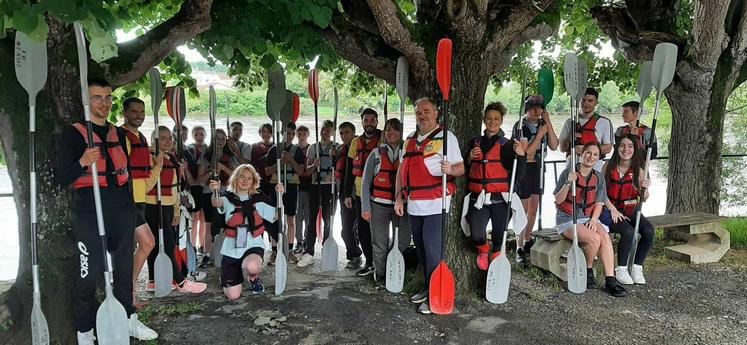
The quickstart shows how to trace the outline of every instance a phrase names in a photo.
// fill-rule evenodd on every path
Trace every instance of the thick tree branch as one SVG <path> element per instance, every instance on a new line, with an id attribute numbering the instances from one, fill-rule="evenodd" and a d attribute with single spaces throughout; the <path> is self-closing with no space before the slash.
<path id="1" fill-rule="evenodd" d="M 393 1 L 387 0 L 367 0 L 369 7 L 378 25 L 382 40 L 391 47 L 399 51 L 408 58 L 409 61 L 426 61 L 425 51 L 422 46 L 413 41 L 411 34 L 407 28 L 399 21 L 397 5 Z"/>
<path id="2" fill-rule="evenodd" d="M 414 0 L 416 7 L 416 17 L 419 24 L 425 24 L 436 21 L 436 20 L 440 13 L 442 7 L 434 0 Z"/>
<path id="3" fill-rule="evenodd" d="M 725 32 L 725 21 L 729 8 L 729 4 L 731 0 L 711 0 L 707 2 L 701 1 L 695 2 L 695 7 L 692 32 L 692 42 L 690 48 L 690 54 L 698 67 L 704 70 L 711 71 L 715 70 L 723 50 L 727 47 L 729 39 Z"/>
<path id="4" fill-rule="evenodd" d="M 400 54 L 392 49 L 378 36 L 361 29 L 361 28 L 347 20 L 338 20 L 334 25 L 324 29 L 317 29 L 319 33 L 327 42 L 333 46 L 337 54 L 349 61 L 363 70 L 377 77 L 393 82 L 396 72 L 396 61 Z"/>
<path id="5" fill-rule="evenodd" d="M 361 29 L 373 35 L 381 35 L 376 21 L 368 5 L 366 0 L 349 0 L 341 2 L 347 21 Z"/>
<path id="6" fill-rule="evenodd" d="M 521 46 L 528 41 L 533 40 L 542 40 L 547 38 L 557 32 L 557 27 L 553 28 L 546 24 L 543 23 L 535 26 L 525 28 L 519 35 L 515 36 L 503 50 L 492 52 L 488 57 L 489 61 L 491 61 L 490 70 L 492 73 L 505 70 L 510 64 L 513 57 Z"/>
<path id="7" fill-rule="evenodd" d="M 542 0 L 537 2 L 531 1 L 526 1 L 519 6 L 514 7 L 507 18 L 499 19 L 500 25 L 495 31 L 492 36 L 487 38 L 489 42 L 487 45 L 486 50 L 489 55 L 494 55 L 503 51 L 507 46 L 516 41 L 515 38 L 522 36 L 527 37 L 532 36 L 523 33 L 527 27 L 538 14 L 552 4 L 556 0 Z"/>
<path id="8" fill-rule="evenodd" d="M 209 29 L 212 23 L 210 15 L 213 0 L 185 0 L 178 13 L 168 20 L 150 30 L 145 34 L 131 41 L 125 42 L 119 45 L 119 57 L 112 61 L 108 61 L 101 64 L 104 68 L 106 77 L 114 87 L 130 83 L 140 78 L 153 66 L 161 61 L 178 47 L 199 34 Z"/>

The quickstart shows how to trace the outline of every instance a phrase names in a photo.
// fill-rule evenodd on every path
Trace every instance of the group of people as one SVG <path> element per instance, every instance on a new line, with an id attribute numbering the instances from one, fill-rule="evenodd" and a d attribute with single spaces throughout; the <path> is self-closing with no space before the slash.
<path id="1" fill-rule="evenodd" d="M 379 114 L 369 107 L 359 114 L 363 131 L 357 135 L 354 123 L 323 121 L 318 142 L 309 144 L 309 128 L 291 123 L 284 124 L 282 140 L 275 144 L 272 124 L 259 126 L 260 141 L 251 145 L 240 140 L 244 129 L 240 122 L 231 122 L 229 134 L 219 128 L 208 146 L 205 142 L 206 130 L 198 125 L 190 130 L 194 143 L 186 147 L 187 127 L 178 128 L 182 138 L 163 125 L 155 129 L 150 138 L 159 148 L 149 146 L 146 136 L 138 130 L 145 119 L 145 103 L 138 98 L 129 98 L 122 103 L 124 125 L 117 127 L 107 121 L 112 105 L 111 87 L 105 80 L 89 80 L 94 148 L 87 148 L 88 137 L 84 123 L 68 127 L 59 138 L 55 177 L 62 186 L 73 185 L 73 225 L 80 257 L 80 272 L 74 298 L 74 321 L 80 344 L 93 344 L 98 272 L 103 271 L 104 259 L 98 236 L 91 173 L 92 163 L 97 165 L 104 221 L 114 274 L 114 294 L 130 316 L 130 335 L 141 340 L 155 339 L 158 334 L 137 320 L 135 284 L 145 261 L 148 265 L 147 290 L 154 290 L 154 264 L 160 240 L 173 265 L 173 288 L 186 293 L 203 293 L 205 273 L 189 268 L 184 242 L 194 243 L 204 255 L 199 267 L 220 266 L 220 283 L 228 300 L 239 299 L 245 279 L 254 294 L 265 291 L 260 275 L 265 263 L 265 231 L 271 242 L 266 265 L 273 265 L 281 249 L 279 217 L 287 228 L 288 261 L 302 268 L 313 264 L 318 233 L 325 242 L 331 235 L 331 221 L 339 206 L 348 268 L 382 283 L 385 279 L 387 253 L 395 244 L 402 253 L 414 243 L 424 278 L 423 288 L 409 299 L 424 313 L 430 313 L 428 298 L 429 279 L 442 257 L 442 197 L 450 205 L 458 177 L 465 175 L 469 193 L 466 214 L 477 267 L 484 271 L 499 254 L 508 220 L 508 192 L 517 192 L 528 221 L 517 241 L 516 262 L 528 261 L 533 241 L 531 235 L 544 186 L 543 169 L 547 148 L 581 156 L 577 166 L 564 169 L 555 187 L 557 232 L 572 239 L 572 214 L 578 215 L 578 238 L 586 253 L 588 288 L 596 286 L 592 266 L 596 257 L 602 259 L 605 275 L 603 290 L 615 296 L 625 296 L 624 284 L 645 284 L 642 267 L 653 240 L 653 226 L 641 215 L 638 246 L 633 249 L 635 215 L 650 183 L 643 170 L 646 144 L 656 144 L 649 128 L 637 122 L 638 102 L 623 104 L 623 118 L 627 124 L 613 133 L 611 121 L 595 112 L 599 94 L 590 87 L 583 96 L 574 138 L 570 118 L 557 136 L 540 95 L 526 97 L 523 117 L 514 124 L 510 138 L 501 129 L 508 110 L 499 102 L 488 104 L 483 112 L 484 134 L 470 140 L 465 162 L 456 136 L 438 124 L 438 107 L 432 99 L 422 97 L 414 102 L 417 130 L 403 137 L 403 123 L 392 117 L 379 129 Z M 614 252 L 609 232 L 621 234 L 615 267 Z M 390 226 L 398 230 L 398 243 L 390 242 Z M 517 188 L 509 191 L 514 163 Z M 341 145 L 330 139 L 335 130 L 339 130 Z M 443 195 L 442 176 L 447 175 L 447 195 Z M 636 251 L 631 270 L 627 265 L 631 251 Z M 185 234 L 186 222 L 191 222 L 192 238 Z M 601 158 L 611 153 L 610 161 L 603 164 Z M 444 140 L 448 140 L 446 158 L 443 151 Z M 487 223 L 493 224 L 489 241 Z M 158 237 L 158 228 L 163 229 L 163 240 Z M 571 188 L 576 188 L 576 200 L 572 198 Z M 317 216 L 325 223 L 318 229 Z"/>

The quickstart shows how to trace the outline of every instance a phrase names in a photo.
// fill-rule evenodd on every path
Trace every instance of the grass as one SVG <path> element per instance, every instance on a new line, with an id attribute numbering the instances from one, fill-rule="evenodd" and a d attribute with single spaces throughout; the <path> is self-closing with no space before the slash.
<path id="1" fill-rule="evenodd" d="M 138 313 L 138 319 L 148 326 L 152 318 L 152 317 L 158 314 L 166 316 L 172 316 L 183 315 L 203 311 L 207 308 L 206 304 L 198 302 L 181 302 L 173 304 L 157 306 L 149 305 L 142 309 Z M 158 340 L 153 340 L 140 343 L 150 345 L 154 345 L 158 344 Z"/>
<path id="2" fill-rule="evenodd" d="M 747 249 L 747 218 L 732 218 L 722 223 L 726 229 L 730 233 L 731 239 L 731 248 L 736 249 Z"/>
<path id="3" fill-rule="evenodd" d="M 515 270 L 530 278 L 538 283 L 543 285 L 548 286 L 556 290 L 561 290 L 565 288 L 564 282 L 552 274 L 537 267 L 531 265 L 527 266 L 523 265 L 516 265 Z"/>

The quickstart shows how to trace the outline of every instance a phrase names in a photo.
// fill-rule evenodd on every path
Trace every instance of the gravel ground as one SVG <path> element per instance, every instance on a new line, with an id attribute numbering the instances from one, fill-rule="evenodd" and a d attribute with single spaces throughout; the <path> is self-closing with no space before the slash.
<path id="1" fill-rule="evenodd" d="M 280 296 L 273 295 L 273 268 L 262 274 L 268 292 L 257 295 L 248 294 L 236 301 L 226 302 L 217 282 L 218 270 L 208 269 L 208 291 L 200 296 L 186 296 L 174 291 L 168 298 L 148 301 L 149 322 L 160 334 L 159 344 L 459 344 L 633 344 L 747 344 L 747 259 L 747 252 L 732 250 L 721 263 L 696 266 L 690 266 L 663 259 L 653 259 L 646 273 L 648 285 L 631 287 L 626 298 L 613 298 L 597 288 L 579 296 L 563 291 L 562 285 L 545 276 L 514 268 L 509 299 L 505 305 L 493 305 L 474 297 L 458 296 L 455 313 L 447 316 L 421 315 L 416 312 L 417 306 L 408 302 L 405 294 L 393 295 L 368 279 L 357 277 L 347 270 L 331 275 L 319 273 L 317 265 L 302 269 L 291 267 L 286 292 Z M 152 294 L 141 292 L 141 298 L 152 298 Z"/>

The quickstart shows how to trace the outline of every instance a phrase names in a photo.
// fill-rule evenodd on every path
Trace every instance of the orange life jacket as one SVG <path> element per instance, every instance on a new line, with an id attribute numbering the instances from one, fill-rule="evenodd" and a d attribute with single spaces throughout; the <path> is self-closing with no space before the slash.
<path id="1" fill-rule="evenodd" d="M 639 192 L 634 183 L 634 175 L 632 169 L 629 169 L 621 178 L 617 168 L 612 171 L 611 177 L 607 183 L 607 194 L 609 199 L 616 208 L 627 217 L 631 217 L 633 215 L 638 204 L 638 198 Z"/>
<path id="2" fill-rule="evenodd" d="M 124 128 L 123 128 L 130 143 L 130 150 L 129 157 L 130 165 L 129 167 L 130 173 L 133 179 L 144 179 L 149 177 L 152 169 L 151 161 L 151 157 L 146 138 L 140 132 L 134 133 Z"/>
<path id="3" fill-rule="evenodd" d="M 357 150 L 356 155 L 353 159 L 352 164 L 352 174 L 357 177 L 362 177 L 365 163 L 369 155 L 375 148 L 379 146 L 380 136 L 381 138 L 381 133 L 378 129 L 372 138 L 366 143 L 366 139 L 365 134 L 359 135 L 357 143 Z"/>
<path id="4" fill-rule="evenodd" d="M 174 186 L 176 186 L 175 182 L 176 170 L 176 166 L 175 159 L 170 153 L 166 153 L 166 156 L 164 160 L 160 175 L 161 195 L 164 196 L 172 196 L 173 194 L 172 190 Z M 157 194 L 157 185 L 148 191 L 147 195 L 156 196 Z"/>
<path id="5" fill-rule="evenodd" d="M 638 146 L 641 151 L 645 150 L 644 135 L 643 135 L 645 131 L 648 127 L 642 124 L 639 125 L 637 134 L 633 135 L 638 138 Z M 627 135 L 631 134 L 631 130 L 629 126 L 623 126 L 622 129 L 622 135 Z"/>
<path id="6" fill-rule="evenodd" d="M 432 176 L 425 165 L 425 149 L 430 145 L 433 138 L 444 129 L 440 126 L 419 144 L 417 141 L 417 132 L 408 138 L 405 143 L 405 151 L 403 158 L 401 177 L 401 184 L 404 190 L 405 196 L 411 200 L 432 200 L 442 198 L 443 194 L 442 187 L 442 176 Z M 450 195 L 454 193 L 456 188 L 453 182 L 453 177 L 449 176 L 447 183 L 447 193 Z M 445 132 L 443 141 L 447 138 Z"/>
<path id="7" fill-rule="evenodd" d="M 387 145 L 383 145 L 378 148 L 380 159 L 380 167 L 378 173 L 374 176 L 372 186 L 372 200 L 382 203 L 389 204 L 394 204 L 396 174 L 399 165 L 399 161 L 392 162 L 388 155 L 389 148 Z"/>
<path id="8" fill-rule="evenodd" d="M 581 138 L 574 138 L 574 145 L 572 146 L 584 145 L 588 143 L 593 142 L 599 141 L 596 136 L 596 125 L 598 121 L 601 116 L 599 114 L 595 113 L 584 125 L 580 125 L 579 122 L 576 122 L 576 134 L 581 133 Z M 571 152 L 569 151 L 567 155 Z"/>
<path id="9" fill-rule="evenodd" d="M 335 170 L 335 181 L 342 181 L 344 177 L 347 161 L 347 155 L 349 148 L 346 144 L 343 144 L 340 149 L 336 157 Z"/>
<path id="10" fill-rule="evenodd" d="M 583 211 L 584 215 L 591 216 L 596 200 L 596 188 L 599 180 L 593 169 L 585 180 L 578 171 L 577 174 L 578 178 L 576 182 L 576 197 L 575 204 L 578 204 Z M 570 215 L 572 215 L 574 211 L 574 203 L 571 191 L 568 191 L 566 198 L 562 203 L 558 205 L 559 209 Z"/>
<path id="11" fill-rule="evenodd" d="M 509 173 L 504 167 L 501 160 L 501 147 L 510 141 L 504 137 L 500 137 L 497 141 L 486 153 L 481 153 L 479 157 L 471 161 L 470 169 L 468 178 L 468 189 L 474 193 L 480 193 L 484 188 L 487 193 L 497 193 L 508 192 L 509 188 Z M 473 147 L 480 147 L 481 136 L 474 139 Z"/>
<path id="12" fill-rule="evenodd" d="M 261 200 L 257 198 L 251 198 L 250 200 L 242 201 L 240 199 L 237 195 L 231 192 L 226 192 L 226 197 L 235 207 L 235 208 L 231 215 L 224 228 L 224 233 L 227 237 L 236 238 L 238 227 L 246 227 L 249 232 L 251 232 L 253 237 L 261 237 L 265 230 L 263 219 L 257 211 L 254 205 L 255 203 Z"/>
<path id="13" fill-rule="evenodd" d="M 116 175 L 117 179 L 117 185 L 121 186 L 127 183 L 129 178 L 127 157 L 121 145 L 115 126 L 110 124 L 105 143 L 104 144 L 96 133 L 92 133 L 95 147 L 106 148 L 106 153 L 102 152 L 96 163 L 97 167 L 99 187 L 108 187 L 107 179 L 107 175 Z M 73 185 L 75 189 L 87 188 L 93 186 L 93 181 L 89 166 L 84 169 L 83 174 L 77 178 Z M 88 145 L 89 140 L 86 125 L 80 123 L 76 123 L 72 126 L 78 130 Z M 107 157 L 113 162 L 113 170 L 107 170 Z"/>

